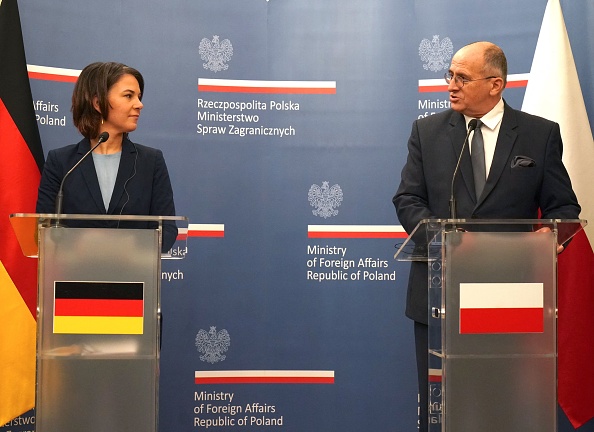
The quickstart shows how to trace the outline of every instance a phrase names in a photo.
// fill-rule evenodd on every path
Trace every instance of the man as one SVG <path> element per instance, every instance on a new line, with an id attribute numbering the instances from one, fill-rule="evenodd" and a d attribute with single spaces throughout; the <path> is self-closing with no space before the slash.
<path id="1" fill-rule="evenodd" d="M 580 209 L 567 172 L 562 162 L 562 143 L 558 124 L 510 108 L 501 97 L 506 84 L 507 62 L 504 53 L 499 47 L 489 42 L 475 42 L 460 49 L 454 56 L 449 70 L 445 77 L 448 87 L 451 109 L 414 122 L 408 145 L 409 154 L 401 176 L 401 182 L 393 201 L 400 222 L 409 234 L 423 218 L 450 218 L 449 202 L 453 175 L 467 132 L 468 123 L 475 118 L 482 121 L 470 135 L 468 144 L 479 130 L 483 137 L 484 147 L 483 190 L 475 190 L 475 183 L 481 183 L 481 175 L 474 177 L 470 144 L 464 149 L 454 187 L 458 218 L 527 219 L 545 218 L 578 219 Z M 412 262 L 407 294 L 406 315 L 414 321 L 420 400 L 420 431 L 428 431 L 428 360 L 427 347 L 428 329 L 427 264 Z M 518 163 L 518 157 L 525 163 Z"/>

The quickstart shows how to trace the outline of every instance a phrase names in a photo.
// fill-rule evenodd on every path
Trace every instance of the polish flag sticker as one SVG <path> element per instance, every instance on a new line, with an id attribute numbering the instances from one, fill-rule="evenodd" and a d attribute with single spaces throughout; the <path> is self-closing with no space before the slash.
<path id="1" fill-rule="evenodd" d="M 542 333 L 544 329 L 544 289 L 542 283 L 460 283 L 460 334 L 518 333 Z"/>

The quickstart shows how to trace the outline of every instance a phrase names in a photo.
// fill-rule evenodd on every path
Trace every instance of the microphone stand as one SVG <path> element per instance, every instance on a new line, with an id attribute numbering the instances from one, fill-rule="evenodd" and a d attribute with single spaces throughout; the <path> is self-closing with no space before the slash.
<path id="1" fill-rule="evenodd" d="M 455 197 L 454 192 L 454 187 L 456 176 L 458 172 L 462 157 L 464 153 L 465 148 L 467 144 L 470 133 L 477 127 L 477 119 L 473 119 L 469 121 L 467 133 L 459 156 L 454 171 L 452 178 L 451 185 L 451 191 L 449 203 L 450 217 L 452 219 L 457 219 L 457 210 Z M 456 227 L 454 222 L 453 228 L 455 231 Z"/>
<path id="2" fill-rule="evenodd" d="M 65 175 L 62 180 L 60 184 L 59 190 L 56 197 L 55 206 L 55 213 L 57 216 L 52 226 L 57 227 L 63 227 L 64 225 L 60 224 L 60 214 L 62 213 L 63 201 L 63 189 L 66 178 L 89 156 L 100 144 L 108 140 L 109 136 L 109 132 L 102 132 L 99 136 L 97 144 L 92 147 Z"/>

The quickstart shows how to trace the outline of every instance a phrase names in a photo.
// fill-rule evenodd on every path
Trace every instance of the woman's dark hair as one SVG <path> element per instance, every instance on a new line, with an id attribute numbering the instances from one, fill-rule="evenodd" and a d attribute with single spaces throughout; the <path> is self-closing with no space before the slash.
<path id="1" fill-rule="evenodd" d="M 144 80 L 140 72 L 135 69 L 120 63 L 110 62 L 97 62 L 88 65 L 81 72 L 73 90 L 71 111 L 72 111 L 74 124 L 83 136 L 89 139 L 94 139 L 99 135 L 99 131 L 102 120 L 106 120 L 109 110 L 108 93 L 112 86 L 124 75 L 129 74 L 135 77 L 138 82 L 142 98 L 144 90 Z M 100 112 L 96 110 L 93 104 L 94 98 L 97 98 Z"/>

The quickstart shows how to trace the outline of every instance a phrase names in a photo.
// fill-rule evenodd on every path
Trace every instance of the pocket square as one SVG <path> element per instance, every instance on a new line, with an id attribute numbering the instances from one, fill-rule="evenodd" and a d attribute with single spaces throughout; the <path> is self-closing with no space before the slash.
<path id="1" fill-rule="evenodd" d="M 511 168 L 522 167 L 534 167 L 536 164 L 534 160 L 526 156 L 523 156 L 519 155 L 514 157 L 511 164 Z"/>

